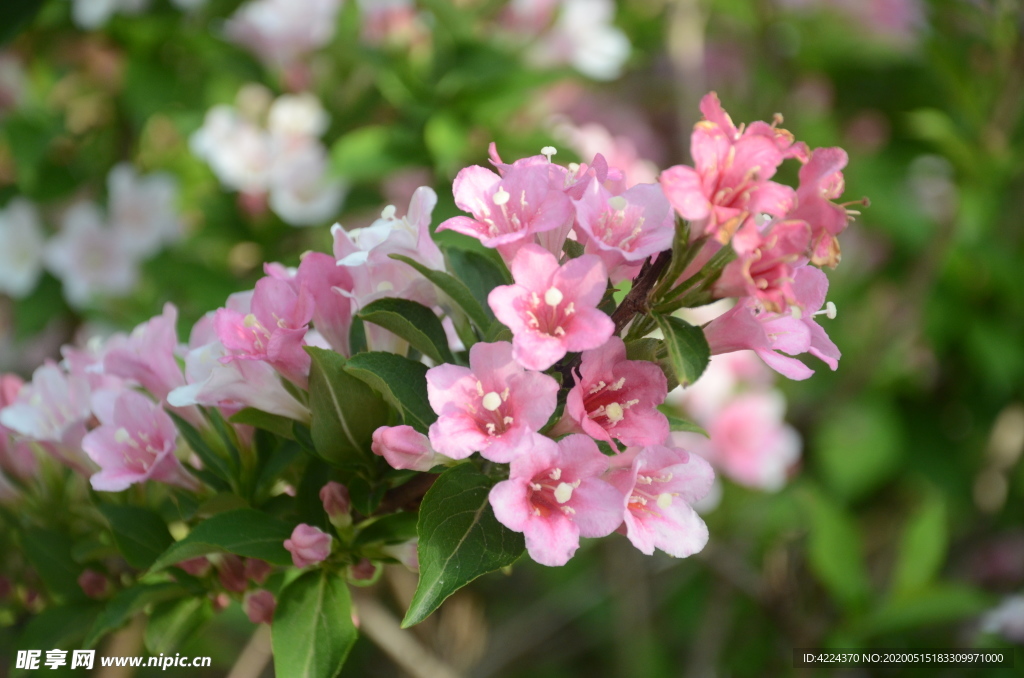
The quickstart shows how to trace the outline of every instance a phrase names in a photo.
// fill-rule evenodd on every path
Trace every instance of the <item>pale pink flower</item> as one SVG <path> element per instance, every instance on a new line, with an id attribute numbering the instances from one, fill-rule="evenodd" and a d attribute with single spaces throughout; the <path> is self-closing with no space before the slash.
<path id="1" fill-rule="evenodd" d="M 38 214 L 34 206 L 26 199 L 18 197 L 11 200 L 0 212 L 0 294 L 6 294 L 18 298 L 28 295 L 35 287 L 42 273 L 44 246 L 44 235 Z"/>
<path id="2" fill-rule="evenodd" d="M 316 226 L 332 221 L 337 215 L 348 192 L 348 184 L 329 175 L 327 151 L 319 141 L 312 137 L 300 143 L 291 143 L 276 151 L 271 176 L 269 203 L 271 209 L 287 223 L 293 226 Z"/>
<path id="3" fill-rule="evenodd" d="M 102 359 L 103 371 L 108 374 L 135 381 L 157 398 L 163 401 L 169 392 L 185 384 L 184 374 L 175 357 L 178 346 L 176 326 L 178 309 L 169 302 L 164 305 L 163 313 L 139 325 L 129 335 L 117 334 L 107 341 Z"/>
<path id="4" fill-rule="evenodd" d="M 150 0 L 73 0 L 72 9 L 72 17 L 75 23 L 81 28 L 88 30 L 96 29 L 104 25 L 115 13 L 138 14 L 145 10 L 150 5 Z"/>
<path id="5" fill-rule="evenodd" d="M 772 390 L 767 392 L 751 392 L 740 395 L 728 403 L 707 422 L 702 422 L 710 436 L 710 440 L 699 434 L 680 432 L 672 433 L 672 441 L 700 455 L 733 480 L 743 485 L 769 491 L 776 491 L 784 485 L 789 471 L 799 459 L 802 445 L 799 434 L 784 422 L 785 399 L 780 392 Z"/>
<path id="6" fill-rule="evenodd" d="M 702 550 L 709 538 L 708 528 L 691 506 L 708 494 L 714 479 L 712 468 L 704 459 L 683 449 L 655 445 L 642 448 L 631 448 L 611 462 L 615 468 L 607 479 L 623 496 L 625 534 L 636 548 L 649 556 L 658 548 L 674 557 L 687 557 Z"/>
<path id="7" fill-rule="evenodd" d="M 108 173 L 108 204 L 112 229 L 127 251 L 135 256 L 146 257 L 155 253 L 166 243 L 172 242 L 181 236 L 182 226 L 176 207 L 178 189 L 174 177 L 168 173 L 156 172 L 143 177 L 129 163 L 120 163 Z"/>
<path id="8" fill-rule="evenodd" d="M 229 188 L 251 194 L 262 194 L 269 189 L 274 157 L 274 150 L 271 137 L 254 124 L 241 116 L 236 109 L 228 105 L 219 105 L 210 109 L 205 116 L 203 126 L 190 136 L 190 147 L 193 153 L 208 162 L 220 182 Z"/>
<path id="9" fill-rule="evenodd" d="M 303 388 L 307 386 L 311 358 L 301 347 L 313 313 L 313 298 L 303 286 L 297 292 L 289 282 L 267 276 L 257 282 L 251 304 L 251 310 L 247 315 L 225 307 L 216 311 L 215 324 L 218 338 L 230 354 L 220 360 L 225 363 L 237 360 L 257 360 L 270 364 L 286 378 Z"/>
<path id="10" fill-rule="evenodd" d="M 702 99 L 701 106 L 705 119 L 695 125 L 691 138 L 691 153 L 696 167 L 679 165 L 664 171 L 659 180 L 669 201 L 679 214 L 691 222 L 691 238 L 706 234 L 725 244 L 748 219 L 763 213 L 781 217 L 791 208 L 795 197 L 793 190 L 770 180 L 785 157 L 802 156 L 805 151 L 802 144 L 793 144 L 792 137 L 788 132 L 763 123 L 753 123 L 740 132 L 722 109 L 716 94 L 711 92 Z"/>
<path id="11" fill-rule="evenodd" d="M 256 624 L 268 624 L 272 623 L 274 614 L 276 610 L 276 600 L 273 594 L 269 591 L 260 589 L 246 594 L 243 603 L 243 607 L 251 623 Z"/>
<path id="12" fill-rule="evenodd" d="M 558 383 L 548 375 L 524 370 L 512 357 L 513 347 L 509 342 L 476 343 L 469 351 L 469 368 L 448 364 L 431 368 L 426 374 L 429 402 L 439 417 L 429 428 L 429 438 L 434 450 L 453 458 L 462 460 L 477 451 L 492 462 L 507 463 L 532 446 L 530 434 L 543 427 L 555 409 Z"/>
<path id="13" fill-rule="evenodd" d="M 322 136 L 329 126 L 330 118 L 317 97 L 309 91 L 297 94 L 284 94 L 276 98 L 270 106 L 267 115 L 267 129 L 273 135 L 282 137 L 303 139 Z"/>
<path id="14" fill-rule="evenodd" d="M 602 454 L 592 439 L 583 435 L 567 436 L 557 443 L 548 438 L 532 434 L 528 451 L 511 461 L 509 479 L 494 486 L 489 495 L 489 500 L 498 521 L 510 529 L 524 534 L 528 554 L 538 563 L 550 566 L 563 566 L 578 550 L 580 537 L 603 537 L 614 531 L 622 521 L 622 493 L 600 478 L 609 467 L 609 458 Z"/>
<path id="15" fill-rule="evenodd" d="M 610 165 L 622 171 L 627 188 L 639 184 L 652 184 L 658 182 L 658 171 L 654 163 L 642 157 L 631 137 L 614 135 L 607 127 L 594 122 L 576 125 L 566 120 L 558 124 L 554 130 L 555 137 L 561 139 L 581 157 L 592 157 L 601 153 Z"/>
<path id="16" fill-rule="evenodd" d="M 519 248 L 533 241 L 538 234 L 556 230 L 567 233 L 574 217 L 572 201 L 563 191 L 552 187 L 548 164 L 523 164 L 519 161 L 505 169 L 502 176 L 480 166 L 473 166 L 460 170 L 453 185 L 454 200 L 459 208 L 473 214 L 473 218 L 460 216 L 448 219 L 439 226 L 437 230 L 452 230 L 479 239 L 486 247 L 497 248 L 505 262 L 511 262 Z"/>
<path id="17" fill-rule="evenodd" d="M 133 484 L 153 480 L 189 488 L 195 487 L 196 483 L 185 471 L 174 454 L 176 447 L 177 431 L 171 419 L 161 407 L 136 391 L 124 390 L 117 399 L 109 419 L 105 413 L 99 413 L 101 425 L 86 435 L 82 442 L 82 448 L 101 469 L 90 478 L 94 490 L 115 492 L 121 491 Z"/>
<path id="18" fill-rule="evenodd" d="M 384 426 L 374 430 L 371 448 L 374 453 L 384 458 L 392 468 L 426 472 L 450 459 L 438 453 L 431 447 L 429 438 L 408 425 Z"/>
<path id="19" fill-rule="evenodd" d="M 44 259 L 49 270 L 62 281 L 65 298 L 74 308 L 83 308 L 97 295 L 110 295 L 115 296 L 127 294 L 134 286 L 138 278 L 137 261 L 115 232 L 104 225 L 102 213 L 95 204 L 80 201 L 68 209 L 61 222 L 61 231 L 45 245 Z"/>
<path id="20" fill-rule="evenodd" d="M 755 297 L 766 310 L 778 313 L 786 311 L 791 304 L 797 303 L 793 283 L 794 270 L 807 261 L 806 256 L 810 244 L 811 230 L 806 222 L 793 219 L 769 222 L 762 233 L 752 227 L 745 228 L 734 237 L 733 246 L 739 257 L 726 266 L 714 287 L 715 294 L 722 297 Z"/>
<path id="21" fill-rule="evenodd" d="M 264 61 L 271 65 L 284 66 L 329 43 L 334 37 L 337 15 L 343 0 L 252 0 L 238 9 L 228 20 L 225 28 L 227 37 L 251 50 Z"/>
<path id="22" fill-rule="evenodd" d="M 291 553 L 293 562 L 296 567 L 303 568 L 324 561 L 330 554 L 332 542 L 332 537 L 318 528 L 307 524 L 299 524 L 294 530 L 290 538 L 284 541 L 284 547 Z"/>
<path id="23" fill-rule="evenodd" d="M 1010 642 L 1019 643 L 1024 643 L 1024 595 L 1008 596 L 995 608 L 986 613 L 981 620 L 981 628 L 983 632 L 998 634 Z"/>
<path id="24" fill-rule="evenodd" d="M 28 441 L 23 439 L 13 439 L 11 435 L 12 431 L 0 423 L 0 470 L 9 476 L 24 479 L 32 477 L 38 469 L 38 461 Z M 5 408 L 15 403 L 24 383 L 22 379 L 16 375 L 10 374 L 0 374 L 0 413 Z"/>
<path id="25" fill-rule="evenodd" d="M 268 562 L 264 560 L 256 558 L 246 558 L 244 562 L 244 572 L 247 579 L 261 586 L 273 571 L 273 566 Z"/>
<path id="26" fill-rule="evenodd" d="M 351 292 L 354 284 L 349 268 L 337 266 L 334 257 L 320 252 L 310 252 L 302 258 L 295 281 L 299 287 L 305 286 L 313 300 L 312 324 L 335 351 L 347 357 L 350 353 L 350 333 L 353 311 Z"/>
<path id="27" fill-rule="evenodd" d="M 804 220 L 810 225 L 811 231 L 810 247 L 812 264 L 836 267 L 841 256 L 837 237 L 846 227 L 852 216 L 843 206 L 831 202 L 842 195 L 845 185 L 842 170 L 849 158 L 842 148 L 818 148 L 813 151 L 808 162 L 799 171 L 799 184 L 796 194 L 796 205 L 786 218 Z"/>
<path id="28" fill-rule="evenodd" d="M 529 59 L 539 65 L 550 66 L 568 63 L 585 75 L 596 80 L 610 80 L 618 78 L 631 50 L 631 45 L 626 35 L 613 24 L 615 4 L 612 0 L 561 0 L 561 10 L 553 27 L 537 41 L 531 45 L 528 54 Z"/>
<path id="29" fill-rule="evenodd" d="M 668 400 L 675 406 L 680 407 L 691 416 L 695 422 L 703 425 L 711 422 L 718 413 L 744 389 L 759 391 L 770 390 L 775 379 L 775 374 L 753 351 L 736 351 L 712 356 L 708 366 L 705 371 L 695 383 L 685 388 L 678 388 L 668 395 Z"/>
<path id="30" fill-rule="evenodd" d="M 790 379 L 801 380 L 808 378 L 814 371 L 798 360 L 781 355 L 779 351 L 791 356 L 808 352 L 824 361 L 833 370 L 837 369 L 840 352 L 814 318 L 819 312 L 834 317 L 835 307 L 830 304 L 827 311 L 819 311 L 825 302 L 828 285 L 827 277 L 818 269 L 804 265 L 795 272 L 793 285 L 796 301 L 790 313 L 779 314 L 767 311 L 752 297 L 743 298 L 731 309 L 708 324 L 704 331 L 713 355 L 748 349 L 755 351 L 768 366 Z"/>
<path id="31" fill-rule="evenodd" d="M 667 392 L 667 379 L 659 367 L 648 361 L 627 359 L 625 345 L 620 338 L 613 336 L 600 348 L 583 353 L 575 384 L 568 394 L 563 417 L 553 432 L 561 433 L 579 431 L 609 443 L 615 438 L 627 445 L 647 445 L 663 443 L 669 432 L 667 417 L 655 408 L 664 402 Z"/>
<path id="32" fill-rule="evenodd" d="M 616 196 L 596 182 L 591 182 L 581 200 L 576 203 L 578 235 L 588 252 L 600 256 L 608 270 L 613 283 L 636 276 L 643 262 L 649 257 L 670 248 L 674 233 L 674 214 L 660 187 L 654 183 L 637 185 Z"/>
<path id="33" fill-rule="evenodd" d="M 496 287 L 489 293 L 488 302 L 496 317 L 513 331 L 513 357 L 521 365 L 532 370 L 545 370 L 571 351 L 581 351 L 596 348 L 604 343 L 614 332 L 614 323 L 605 313 L 597 309 L 607 286 L 606 270 L 600 259 L 592 255 L 584 255 L 559 266 L 557 258 L 539 245 L 527 244 L 519 250 L 512 262 L 511 271 L 516 284 Z"/>

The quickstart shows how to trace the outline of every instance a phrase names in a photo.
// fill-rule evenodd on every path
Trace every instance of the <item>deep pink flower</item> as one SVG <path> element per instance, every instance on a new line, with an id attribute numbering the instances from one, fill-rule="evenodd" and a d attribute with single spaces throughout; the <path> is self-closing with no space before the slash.
<path id="1" fill-rule="evenodd" d="M 622 494 L 599 477 L 608 469 L 609 458 L 602 454 L 592 439 L 583 435 L 571 435 L 556 443 L 548 438 L 534 434 L 531 438 L 529 451 L 512 460 L 509 479 L 499 483 L 490 491 L 489 500 L 497 519 L 509 529 L 524 533 L 528 552 L 536 562 L 550 566 L 564 565 L 573 555 L 579 546 L 579 537 L 603 537 L 614 531 L 622 521 Z"/>
<path id="2" fill-rule="evenodd" d="M 330 554 L 332 542 L 332 537 L 318 528 L 307 524 L 299 524 L 293 531 L 291 538 L 284 541 L 284 547 L 291 553 L 294 565 L 299 568 L 303 568 L 324 561 Z"/>
<path id="3" fill-rule="evenodd" d="M 470 368 L 444 364 L 430 369 L 426 376 L 430 404 L 439 417 L 429 428 L 429 438 L 434 450 L 457 460 L 478 451 L 488 460 L 506 464 L 531 445 L 529 435 L 543 427 L 556 407 L 557 381 L 546 375 L 525 370 L 512 359 L 512 344 L 506 342 L 476 344 L 469 350 Z"/>
<path id="4" fill-rule="evenodd" d="M 614 332 L 614 323 L 605 313 L 597 309 L 607 286 L 606 270 L 601 260 L 594 256 L 584 255 L 559 266 L 556 257 L 539 245 L 527 244 L 520 249 L 510 266 L 516 284 L 496 287 L 489 293 L 488 302 L 496 317 L 513 331 L 513 356 L 519 364 L 529 369 L 545 370 L 571 351 L 580 351 L 595 348 L 603 344 Z"/>
<path id="5" fill-rule="evenodd" d="M 243 314 L 229 308 L 218 309 L 214 320 L 218 338 L 230 354 L 220 359 L 225 363 L 237 360 L 257 360 L 270 364 L 285 377 L 302 388 L 307 387 L 311 358 L 301 347 L 314 311 L 312 296 L 304 286 L 297 292 L 289 282 L 272 277 L 265 277 L 257 282 L 252 298 L 250 314 Z"/>
<path id="6" fill-rule="evenodd" d="M 429 438 L 408 425 L 384 426 L 374 430 L 371 448 L 374 453 L 384 458 L 392 468 L 425 472 L 449 459 L 443 455 L 439 454 L 432 448 Z"/>
<path id="7" fill-rule="evenodd" d="M 781 217 L 791 208 L 795 197 L 793 190 L 770 180 L 785 158 L 804 154 L 803 144 L 793 144 L 790 133 L 763 123 L 754 123 L 742 131 L 736 128 L 722 109 L 716 94 L 712 91 L 702 99 L 701 107 L 706 119 L 696 124 L 691 137 L 691 153 L 696 167 L 675 166 L 661 173 L 660 183 L 669 201 L 680 215 L 691 221 L 691 233 L 693 238 L 706 234 L 725 244 L 750 217 L 763 213 Z"/>
<path id="8" fill-rule="evenodd" d="M 269 591 L 260 589 L 247 594 L 244 599 L 243 607 L 251 623 L 256 624 L 268 624 L 272 623 L 274 614 L 276 610 L 276 600 L 273 594 Z"/>
<path id="9" fill-rule="evenodd" d="M 537 234 L 557 230 L 564 236 L 571 228 L 574 215 L 571 199 L 562 191 L 552 187 L 549 168 L 546 163 L 507 167 L 502 177 L 481 166 L 472 166 L 459 171 L 453 186 L 455 201 L 459 208 L 472 214 L 473 218 L 460 216 L 448 219 L 439 226 L 437 230 L 453 230 L 478 239 L 487 247 L 496 248 L 507 263 L 511 262 L 520 247 L 533 241 Z"/>
<path id="10" fill-rule="evenodd" d="M 766 310 L 779 313 L 787 310 L 796 300 L 793 284 L 794 271 L 801 263 L 805 263 L 811 236 L 810 226 L 804 221 L 789 219 L 768 223 L 764 232 L 758 232 L 757 228 L 749 227 L 736 234 L 732 244 L 739 257 L 726 266 L 713 290 L 720 297 L 737 297 L 748 296 L 757 298 Z"/>
<path id="11" fill-rule="evenodd" d="M 852 216 L 843 206 L 831 202 L 842 195 L 845 185 L 842 170 L 848 162 L 848 156 L 842 148 L 816 148 L 799 173 L 799 184 L 796 194 L 796 207 L 789 213 L 788 218 L 805 220 L 812 229 L 811 242 L 811 261 L 818 266 L 827 265 L 834 268 L 840 260 L 840 250 L 837 237 L 846 227 Z"/>
<path id="12" fill-rule="evenodd" d="M 702 550 L 709 538 L 707 526 L 690 505 L 705 497 L 711 487 L 714 477 L 711 467 L 703 458 L 678 448 L 655 445 L 642 448 L 631 448 L 612 462 L 618 468 L 609 475 L 608 480 L 624 497 L 624 526 L 627 537 L 642 552 L 650 556 L 656 548 L 676 557 L 686 557 Z"/>
<path id="13" fill-rule="evenodd" d="M 177 431 L 171 419 L 160 406 L 135 391 L 125 390 L 117 397 L 111 414 L 97 412 L 102 425 L 85 435 L 81 447 L 101 469 L 90 478 L 94 490 L 120 492 L 133 484 L 152 480 L 192 488 L 196 482 L 187 474 L 174 454 L 177 438 Z"/>
<path id="14" fill-rule="evenodd" d="M 810 266 L 803 266 L 795 272 L 793 285 L 796 301 L 790 313 L 779 314 L 767 311 L 753 298 L 747 297 L 739 300 L 734 307 L 708 324 L 704 331 L 713 355 L 748 349 L 753 350 L 773 369 L 791 379 L 804 380 L 814 372 L 799 360 L 781 355 L 779 351 L 792 356 L 808 352 L 824 361 L 833 370 L 837 369 L 840 352 L 814 318 L 819 313 L 834 314 L 834 306 L 830 306 L 828 311 L 819 311 L 824 304 L 828 286 L 827 278 L 823 272 Z"/>
<path id="15" fill-rule="evenodd" d="M 655 408 L 664 402 L 667 392 L 667 379 L 659 367 L 651 362 L 628 360 L 624 343 L 619 337 L 612 337 L 601 347 L 583 354 L 575 386 L 568 393 L 564 416 L 552 433 L 557 434 L 573 431 L 581 431 L 597 439 L 611 443 L 614 437 L 627 445 L 663 444 L 670 430 L 667 418 Z"/>
<path id="16" fill-rule="evenodd" d="M 654 254 L 670 248 L 674 232 L 674 214 L 660 187 L 655 184 L 636 185 L 620 195 L 614 195 L 594 180 L 588 187 L 581 200 L 576 203 L 578 233 L 588 252 L 600 256 L 607 268 L 613 283 L 635 276 L 644 260 Z"/>

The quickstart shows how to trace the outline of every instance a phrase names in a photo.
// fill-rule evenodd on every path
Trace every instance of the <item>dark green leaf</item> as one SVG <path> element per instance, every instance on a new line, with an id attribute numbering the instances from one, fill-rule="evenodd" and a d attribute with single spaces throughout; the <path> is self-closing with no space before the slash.
<path id="1" fill-rule="evenodd" d="M 900 545 L 891 583 L 891 594 L 898 598 L 906 598 L 922 590 L 929 585 L 938 573 L 945 559 L 948 542 L 946 504 L 942 496 L 937 492 L 933 491 L 928 493 L 905 527 Z"/>
<path id="2" fill-rule="evenodd" d="M 392 128 L 382 125 L 362 127 L 348 133 L 335 142 L 331 150 L 331 159 L 334 172 L 350 180 L 361 181 L 375 180 L 383 177 L 402 167 L 407 162 L 398 151 Z"/>
<path id="3" fill-rule="evenodd" d="M 27 25 L 44 4 L 44 0 L 4 0 L 0 5 L 0 45 L 14 37 L 20 29 Z"/>
<path id="4" fill-rule="evenodd" d="M 679 383 L 685 387 L 695 382 L 707 367 L 710 357 L 710 350 L 702 329 L 673 316 L 655 315 L 655 320 L 664 337 L 664 341 L 670 363 Z"/>
<path id="5" fill-rule="evenodd" d="M 443 473 L 423 498 L 418 522 L 420 579 L 408 611 L 402 623 L 403 627 L 414 625 L 427 617 L 451 594 L 481 575 L 511 564 L 520 557 L 525 548 L 523 535 L 510 530 L 496 520 L 487 498 L 493 483 L 471 464 L 462 464 Z"/>
<path id="6" fill-rule="evenodd" d="M 964 585 L 946 584 L 924 589 L 905 599 L 887 601 L 871 613 L 865 620 L 862 631 L 867 635 L 874 635 L 912 630 L 918 631 L 920 627 L 933 624 L 946 624 L 978 615 L 995 605 L 995 600 L 975 589 Z"/>
<path id="7" fill-rule="evenodd" d="M 486 305 L 482 305 L 466 285 L 456 278 L 444 272 L 430 269 L 408 257 L 392 254 L 391 258 L 405 263 L 413 267 L 443 292 L 460 308 L 481 331 L 487 328 L 494 319 L 493 315 Z"/>
<path id="8" fill-rule="evenodd" d="M 317 453 L 329 463 L 346 468 L 374 468 L 377 459 L 370 449 L 373 431 L 389 422 L 388 404 L 365 383 L 351 374 L 346 368 L 346 359 L 333 351 L 311 347 L 305 347 L 312 358 L 310 381 L 310 407 L 312 412 L 311 433 Z M 352 358 L 359 358 L 371 354 L 363 353 Z"/>
<path id="9" fill-rule="evenodd" d="M 445 251 L 451 269 L 457 278 L 463 281 L 490 318 L 494 317 L 489 305 L 488 296 L 495 287 L 512 283 L 507 270 L 485 255 L 477 252 L 456 247 L 448 247 Z"/>
<path id="10" fill-rule="evenodd" d="M 180 597 L 187 591 L 177 583 L 164 582 L 153 584 L 139 584 L 120 592 L 109 601 L 92 626 L 84 642 L 85 648 L 93 647 L 107 634 L 118 629 L 129 621 L 134 615 L 153 603 Z"/>
<path id="11" fill-rule="evenodd" d="M 902 424 L 890 405 L 883 399 L 873 399 L 845 404 L 822 418 L 815 437 L 815 459 L 830 490 L 845 500 L 857 500 L 877 488 L 899 470 L 903 455 Z"/>
<path id="12" fill-rule="evenodd" d="M 89 602 L 51 607 L 31 618 L 17 641 L 16 649 L 39 650 L 62 648 L 80 648 L 87 629 L 94 623 L 102 608 L 99 602 Z M 11 676 L 28 676 L 39 672 L 14 669 Z M 47 669 L 47 675 L 60 675 L 57 673 Z M 69 671 L 67 675 L 75 675 Z"/>
<path id="13" fill-rule="evenodd" d="M 334 678 L 340 671 L 351 648 L 358 636 L 351 617 L 351 598 L 345 581 L 335 574 L 322 569 L 306 573 L 291 583 L 280 593 L 272 627 L 272 642 L 275 672 L 278 678 Z"/>
<path id="14" fill-rule="evenodd" d="M 55 595 L 70 598 L 83 598 L 84 594 L 77 582 L 83 568 L 75 562 L 71 554 L 72 542 L 66 535 L 54 531 L 41 529 L 30 529 L 25 532 L 22 548 L 25 555 L 32 564 L 49 591 Z"/>
<path id="15" fill-rule="evenodd" d="M 233 481 L 235 473 L 230 460 L 223 455 L 217 453 L 203 438 L 197 429 L 177 414 L 168 410 L 168 413 L 174 421 L 176 427 L 190 447 L 197 455 L 203 463 L 204 467 L 221 479 L 229 483 Z"/>
<path id="16" fill-rule="evenodd" d="M 207 596 L 186 598 L 182 600 L 171 600 L 155 605 L 147 623 L 144 639 L 146 648 L 153 655 L 162 654 L 171 654 L 191 638 L 213 615 L 212 603 Z"/>
<path id="17" fill-rule="evenodd" d="M 164 522 L 158 514 L 144 508 L 126 505 L 100 505 L 99 509 L 108 520 L 117 546 L 127 562 L 132 566 L 139 569 L 146 569 L 165 551 L 173 544 L 174 540 Z"/>
<path id="18" fill-rule="evenodd" d="M 233 423 L 248 425 L 271 432 L 283 438 L 294 439 L 293 428 L 295 421 L 286 417 L 261 411 L 254 408 L 248 407 L 241 410 L 230 417 L 229 421 Z"/>
<path id="19" fill-rule="evenodd" d="M 345 367 L 345 371 L 367 384 L 396 409 L 402 413 L 404 422 L 424 433 L 437 417 L 430 405 L 428 400 L 425 376 L 428 368 L 423 364 L 395 354 L 380 352 L 368 352 L 356 355 L 349 359 Z"/>
<path id="20" fill-rule="evenodd" d="M 396 543 L 409 541 L 417 536 L 417 528 L 418 514 L 414 512 L 399 512 L 384 516 L 361 529 L 354 542 L 355 547 L 378 542 L 383 543 Z"/>
<path id="21" fill-rule="evenodd" d="M 262 512 L 248 508 L 241 508 L 217 514 L 197 525 L 185 538 L 171 546 L 154 563 L 151 569 L 155 571 L 182 561 L 215 552 L 229 552 L 241 556 L 262 559 L 276 565 L 290 565 L 292 561 L 290 555 L 283 545 L 284 540 L 290 537 L 293 527 Z"/>
<path id="22" fill-rule="evenodd" d="M 362 309 L 358 315 L 362 320 L 375 324 L 388 330 L 408 342 L 411 346 L 430 358 L 436 363 L 449 363 L 454 362 L 443 326 L 432 310 L 414 301 L 395 298 L 384 298 L 373 302 Z"/>

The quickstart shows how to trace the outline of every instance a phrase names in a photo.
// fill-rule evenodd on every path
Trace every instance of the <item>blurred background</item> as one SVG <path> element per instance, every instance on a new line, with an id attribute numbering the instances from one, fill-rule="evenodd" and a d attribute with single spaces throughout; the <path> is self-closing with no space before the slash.
<path id="1" fill-rule="evenodd" d="M 305 250 L 330 251 L 330 225 L 368 226 L 389 203 L 403 213 L 414 188 L 431 184 L 441 197 L 433 224 L 457 213 L 449 186 L 459 168 L 484 163 L 491 140 L 507 162 L 553 144 L 562 163 L 603 154 L 633 182 L 654 182 L 660 169 L 689 161 L 689 137 L 703 94 L 714 89 L 736 123 L 785 116 L 784 126 L 812 146 L 841 146 L 849 152 L 844 200 L 871 199 L 842 237 L 842 263 L 829 277 L 837 318 L 822 322 L 843 355 L 837 372 L 822 365 L 808 382 L 790 382 L 747 360 L 715 360 L 703 386 L 670 396 L 672 406 L 713 431 L 732 404 L 748 406 L 760 417 L 731 454 L 757 456 L 757 474 L 722 460 L 717 497 L 702 508 L 712 536 L 703 554 L 684 560 L 642 556 L 620 537 L 586 545 L 563 569 L 526 562 L 479 580 L 451 598 L 437 615 L 411 631 L 422 646 L 466 676 L 563 676 L 968 675 L 958 668 L 793 669 L 792 648 L 1002 648 L 1024 643 L 1024 152 L 1024 9 L 1018 0 L 307 0 L 5 0 L 0 13 L 0 371 L 27 376 L 62 345 L 131 328 L 172 300 L 182 312 L 179 332 L 260 277 L 265 260 L 293 266 Z M 209 676 L 228 675 L 255 629 L 234 604 L 180 651 L 215 657 Z M 398 665 L 384 625 L 359 640 L 342 676 L 429 675 Z M 395 565 L 373 589 L 383 614 L 397 615 L 415 587 L 415 575 Z M 7 581 L 0 595 L 0 656 L 7 656 L 26 618 Z M 984 669 L 975 675 L 1022 675 L 1023 653 L 1016 669 Z"/>

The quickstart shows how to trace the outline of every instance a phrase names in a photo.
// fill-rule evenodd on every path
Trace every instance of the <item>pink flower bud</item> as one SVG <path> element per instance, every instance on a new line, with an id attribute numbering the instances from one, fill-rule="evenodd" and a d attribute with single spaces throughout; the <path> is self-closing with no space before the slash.
<path id="1" fill-rule="evenodd" d="M 276 608 L 276 601 L 273 595 L 269 591 L 263 590 L 259 590 L 247 594 L 244 600 L 243 607 L 250 621 L 254 624 L 264 623 L 269 624 L 272 622 L 274 613 Z"/>
<path id="2" fill-rule="evenodd" d="M 292 555 L 293 562 L 296 567 L 302 568 L 325 560 L 330 553 L 332 540 L 331 536 L 316 527 L 306 524 L 300 524 L 294 530 L 290 539 L 284 540 L 284 546 Z"/>
<path id="3" fill-rule="evenodd" d="M 350 567 L 350 575 L 353 580 L 362 581 L 367 581 L 373 579 L 377 571 L 377 567 L 373 562 L 366 558 L 362 558 L 360 561 Z"/>
<path id="4" fill-rule="evenodd" d="M 177 566 L 189 574 L 195 577 L 204 577 L 209 571 L 212 565 L 206 557 L 201 556 L 180 562 Z"/>
<path id="5" fill-rule="evenodd" d="M 231 600 L 227 594 L 223 592 L 215 595 L 211 595 L 211 601 L 214 612 L 220 612 L 226 608 L 230 604 Z"/>
<path id="6" fill-rule="evenodd" d="M 245 577 L 249 580 L 257 584 L 262 585 L 273 570 L 273 566 L 268 562 L 258 559 L 249 558 L 245 560 L 244 569 Z"/>
<path id="7" fill-rule="evenodd" d="M 319 495 L 325 511 L 328 515 L 333 525 L 340 528 L 350 526 L 352 521 L 351 512 L 351 503 L 348 490 L 344 485 L 334 481 L 330 481 L 321 488 Z"/>
<path id="8" fill-rule="evenodd" d="M 82 590 L 88 597 L 96 599 L 104 597 L 109 589 L 109 584 L 108 580 L 103 574 L 91 569 L 87 569 L 82 572 L 77 581 Z"/>
<path id="9" fill-rule="evenodd" d="M 222 557 L 218 573 L 219 581 L 225 590 L 238 593 L 244 592 L 248 586 L 248 580 L 245 574 L 245 569 L 242 561 L 238 556 L 227 554 Z"/>
<path id="10" fill-rule="evenodd" d="M 438 455 L 431 446 L 428 438 L 408 425 L 390 427 L 386 426 L 378 428 L 373 434 L 371 449 L 376 454 L 384 457 L 393 468 L 420 471 L 428 471 L 439 463 Z"/>

